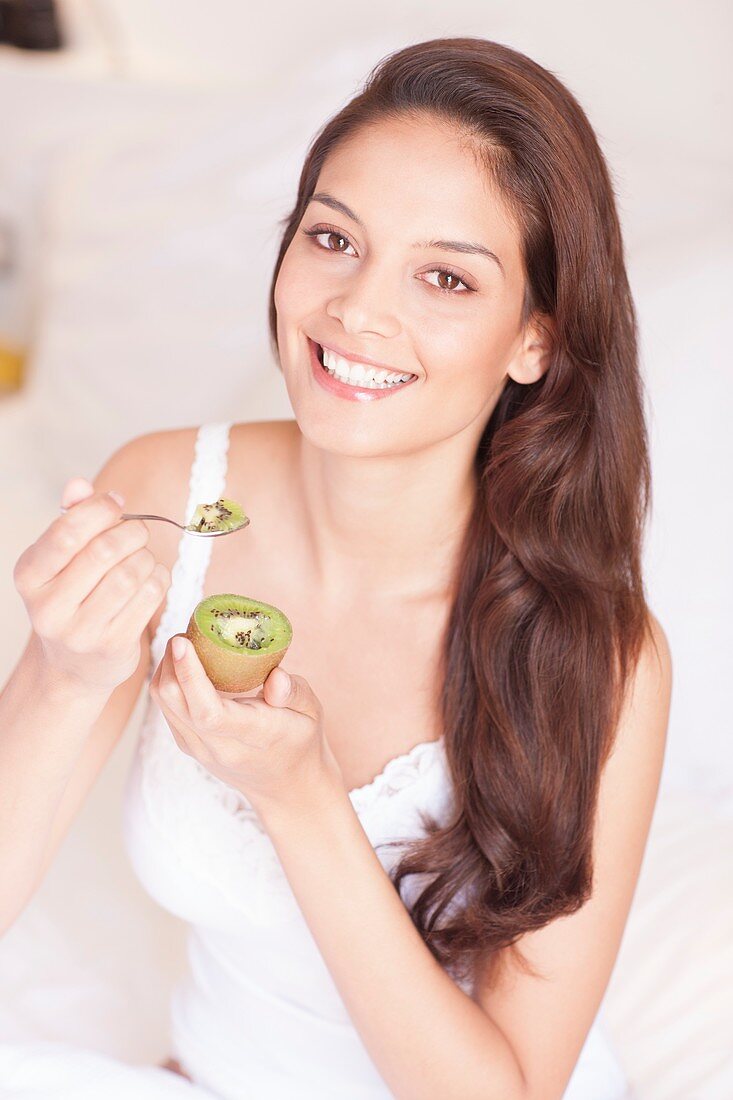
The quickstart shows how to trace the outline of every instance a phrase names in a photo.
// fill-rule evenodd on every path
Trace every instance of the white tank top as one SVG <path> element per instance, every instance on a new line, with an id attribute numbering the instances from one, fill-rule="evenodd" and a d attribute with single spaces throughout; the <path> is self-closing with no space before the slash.
<path id="1" fill-rule="evenodd" d="M 149 697 L 124 795 L 123 832 L 128 856 L 143 887 L 162 907 L 188 923 L 188 969 L 174 989 L 171 1004 L 171 1052 L 191 1078 L 229 1100 L 387 1100 L 392 1096 L 361 1040 L 298 905 L 269 838 L 244 795 L 208 772 L 196 759 L 180 751 L 157 704 Z M 446 821 L 453 803 L 443 739 L 421 743 L 391 761 L 373 781 L 348 793 L 353 807 L 387 872 L 398 862 L 402 846 L 379 848 L 382 841 L 425 835 L 421 810 Z M 161 659 L 169 636 L 185 631 L 194 606 L 202 599 L 213 540 L 189 538 L 182 533 L 166 604 L 152 644 L 147 686 Z M 224 495 L 230 422 L 201 424 L 197 434 L 186 512 L 179 522 L 186 523 L 197 505 Z M 563 1100 L 619 1100 L 623 1095 L 623 1075 L 595 1022 Z M 424 883 L 411 875 L 401 886 L 403 902 L 410 904 Z M 583 1081 L 592 1083 L 591 1091 L 578 1091 Z M 267 593 L 247 593 L 245 573 L 243 594 L 267 597 Z M 457 982 L 470 995 L 470 986 Z"/>

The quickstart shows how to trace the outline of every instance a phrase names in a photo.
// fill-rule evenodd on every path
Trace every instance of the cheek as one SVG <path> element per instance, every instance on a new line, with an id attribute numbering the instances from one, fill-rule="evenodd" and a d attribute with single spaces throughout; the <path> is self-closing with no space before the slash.
<path id="1" fill-rule="evenodd" d="M 454 309 L 452 316 L 442 318 L 442 323 L 438 325 L 435 313 L 422 329 L 421 336 L 422 353 L 421 357 L 429 380 L 449 389 L 457 396 L 462 392 L 466 398 L 475 396 L 476 392 L 490 386 L 492 377 L 503 363 L 499 334 L 480 317 L 456 317 Z"/>
<path id="2" fill-rule="evenodd" d="M 422 361 L 426 372 L 424 399 L 431 408 L 440 408 L 441 423 L 450 431 L 459 431 L 478 419 L 485 421 L 493 409 L 506 381 L 507 348 L 503 333 L 489 327 L 484 319 L 479 323 L 460 325 L 445 325 L 440 334 L 436 333 L 432 341 L 423 343 Z"/>
<path id="3" fill-rule="evenodd" d="M 318 279 L 313 278 L 312 267 L 299 249 L 292 244 L 286 253 L 279 271 L 274 290 L 274 303 L 279 316 L 296 318 L 307 313 L 311 302 L 316 300 L 322 295 L 323 289 Z"/>

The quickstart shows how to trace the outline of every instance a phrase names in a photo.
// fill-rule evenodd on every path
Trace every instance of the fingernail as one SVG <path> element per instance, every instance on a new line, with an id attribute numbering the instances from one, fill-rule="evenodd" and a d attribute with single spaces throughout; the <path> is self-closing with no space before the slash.
<path id="1" fill-rule="evenodd" d="M 107 495 L 111 496 L 120 506 L 123 506 L 125 502 L 125 499 L 122 494 L 114 490 L 110 490 Z"/>
<path id="2" fill-rule="evenodd" d="M 175 636 L 172 640 L 172 649 L 174 660 L 180 660 L 185 655 L 187 648 L 186 639 L 180 636 Z"/>

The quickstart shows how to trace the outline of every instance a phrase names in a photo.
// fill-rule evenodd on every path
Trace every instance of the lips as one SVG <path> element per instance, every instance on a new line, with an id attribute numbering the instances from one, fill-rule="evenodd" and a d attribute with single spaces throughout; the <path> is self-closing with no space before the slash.
<path id="1" fill-rule="evenodd" d="M 307 339 L 311 364 L 312 374 L 318 385 L 335 396 L 357 402 L 366 403 L 391 397 L 408 388 L 417 380 L 415 375 L 407 382 L 397 385 L 385 387 L 364 387 L 356 386 L 340 381 L 336 376 L 329 373 L 324 366 L 319 355 L 320 345 L 309 337 Z"/>

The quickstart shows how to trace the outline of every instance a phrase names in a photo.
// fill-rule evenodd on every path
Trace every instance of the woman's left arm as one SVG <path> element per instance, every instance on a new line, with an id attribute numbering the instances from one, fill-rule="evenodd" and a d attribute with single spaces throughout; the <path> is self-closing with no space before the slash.
<path id="1" fill-rule="evenodd" d="M 352 1019 L 376 1067 L 398 1100 L 524 1100 L 526 1092 L 520 1065 L 507 1039 L 481 1008 L 453 982 L 428 950 L 365 832 L 342 784 L 325 790 L 311 812 L 289 812 L 286 804 L 260 812 L 301 910 Z"/>

